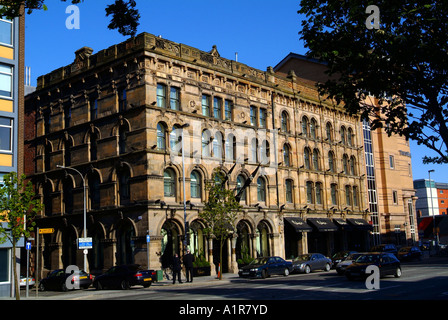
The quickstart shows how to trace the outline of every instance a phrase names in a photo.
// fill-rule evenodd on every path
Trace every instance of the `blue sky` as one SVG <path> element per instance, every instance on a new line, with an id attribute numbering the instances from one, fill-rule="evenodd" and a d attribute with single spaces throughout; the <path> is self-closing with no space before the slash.
<path id="1" fill-rule="evenodd" d="M 264 71 L 269 66 L 274 66 L 291 52 L 305 54 L 306 50 L 298 35 L 301 24 L 301 17 L 297 13 L 299 6 L 299 0 L 239 0 L 214 1 L 210 0 L 172 0 L 168 1 L 136 0 L 141 16 L 138 33 L 145 32 L 161 36 L 169 40 L 195 47 L 204 51 L 210 51 L 215 44 L 221 56 L 230 59 L 235 59 L 235 53 L 238 52 L 238 61 Z M 31 84 L 35 86 L 37 77 L 72 63 L 75 57 L 74 52 L 80 48 L 86 46 L 93 48 L 95 53 L 127 39 L 117 32 L 106 29 L 110 19 L 105 16 L 105 6 L 114 2 L 110 0 L 86 0 L 78 6 L 80 13 L 80 29 L 66 29 L 66 19 L 70 16 L 65 12 L 70 0 L 66 3 L 56 0 L 47 0 L 48 11 L 36 11 L 26 17 L 26 65 L 31 67 Z M 413 179 L 428 178 L 428 169 L 436 169 L 431 178 L 439 182 L 448 182 L 448 167 L 440 165 L 423 165 L 421 160 L 424 155 L 435 156 L 435 154 L 411 141 Z"/>

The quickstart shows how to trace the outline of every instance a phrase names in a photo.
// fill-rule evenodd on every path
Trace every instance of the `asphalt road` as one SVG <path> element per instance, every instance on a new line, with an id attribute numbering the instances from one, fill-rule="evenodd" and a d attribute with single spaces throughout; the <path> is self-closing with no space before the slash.
<path id="1" fill-rule="evenodd" d="M 365 282 L 361 280 L 349 281 L 343 276 L 338 276 L 334 270 L 327 272 L 322 271 L 309 274 L 293 274 L 287 277 L 281 276 L 275 276 L 265 279 L 243 279 L 236 277 L 229 278 L 225 281 L 202 282 L 198 281 L 191 284 L 182 284 L 158 286 L 156 285 L 146 289 L 137 287 L 125 291 L 117 290 L 106 290 L 98 291 L 93 288 L 75 292 L 45 292 L 39 293 L 39 299 L 46 300 L 76 300 L 85 301 L 89 300 L 152 301 L 186 301 L 224 301 L 228 300 L 243 301 L 276 301 L 299 300 L 304 301 L 327 300 L 339 301 L 344 300 L 388 300 L 448 300 L 448 258 L 432 258 L 422 261 L 402 264 L 403 275 L 400 279 L 390 276 L 380 279 L 380 289 L 367 289 Z M 29 298 L 33 300 L 33 292 Z"/>

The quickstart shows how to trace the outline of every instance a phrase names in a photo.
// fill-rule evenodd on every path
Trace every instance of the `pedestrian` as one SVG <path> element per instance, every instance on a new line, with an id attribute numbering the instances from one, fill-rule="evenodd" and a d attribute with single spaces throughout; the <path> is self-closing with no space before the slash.
<path id="1" fill-rule="evenodd" d="M 187 250 L 187 252 L 185 256 L 184 257 L 183 262 L 186 269 L 186 282 L 193 282 L 193 267 L 194 257 L 191 253 L 190 250 Z"/>
<path id="2" fill-rule="evenodd" d="M 178 281 L 180 284 L 182 283 L 181 278 L 181 261 L 177 253 L 176 253 L 173 259 L 173 284 L 175 284 L 176 280 L 176 275 L 178 279 Z"/>

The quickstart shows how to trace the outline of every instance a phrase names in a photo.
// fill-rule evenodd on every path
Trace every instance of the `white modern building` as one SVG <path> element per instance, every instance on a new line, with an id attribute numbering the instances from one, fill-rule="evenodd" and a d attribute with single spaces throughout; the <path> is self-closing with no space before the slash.
<path id="1" fill-rule="evenodd" d="M 417 216 L 421 217 L 425 217 L 439 215 L 438 195 L 435 181 L 431 179 L 421 179 L 417 180 L 414 180 L 414 187 L 416 191 L 416 195 L 418 199 L 416 203 Z"/>

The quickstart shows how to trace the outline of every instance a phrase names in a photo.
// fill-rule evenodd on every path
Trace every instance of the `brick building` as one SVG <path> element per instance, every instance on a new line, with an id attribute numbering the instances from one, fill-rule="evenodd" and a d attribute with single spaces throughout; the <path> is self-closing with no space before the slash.
<path id="1" fill-rule="evenodd" d="M 82 235 L 83 215 L 83 177 L 87 186 L 87 230 L 94 243 L 88 257 L 90 271 L 96 273 L 116 264 L 132 262 L 147 265 L 147 233 L 151 236 L 149 246 L 151 268 L 167 268 L 174 252 L 182 252 L 186 221 L 189 225 L 190 247 L 195 254 L 204 254 L 214 267 L 217 256 L 213 239 L 207 239 L 203 234 L 204 222 L 197 216 L 207 198 L 205 183 L 210 180 L 213 169 L 219 167 L 230 176 L 226 187 L 238 190 L 252 179 L 241 200 L 243 208 L 238 217 L 234 235 L 226 241 L 223 272 L 237 272 L 237 261 L 248 256 L 275 255 L 290 258 L 306 252 L 316 251 L 328 254 L 345 249 L 366 250 L 371 245 L 364 150 L 363 127 L 359 118 L 320 100 L 312 81 L 298 77 L 295 71 L 282 71 L 280 66 L 262 71 L 221 57 L 215 46 L 209 53 L 145 33 L 94 54 L 89 47 L 76 51 L 74 63 L 38 78 L 37 91 L 26 97 L 26 171 L 32 178 L 46 208 L 37 225 L 56 229 L 56 233 L 43 236 L 42 265 L 49 270 L 73 264 L 82 265 L 82 251 L 77 249 L 76 240 Z M 179 154 L 183 144 L 185 162 Z M 79 173 L 58 166 L 75 168 Z M 184 212 L 184 198 L 188 204 Z"/>

